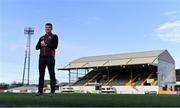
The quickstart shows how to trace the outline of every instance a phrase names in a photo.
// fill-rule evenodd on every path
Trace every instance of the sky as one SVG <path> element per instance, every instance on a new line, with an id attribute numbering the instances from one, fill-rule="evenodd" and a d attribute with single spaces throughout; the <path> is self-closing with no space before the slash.
<path id="1" fill-rule="evenodd" d="M 167 49 L 176 61 L 176 68 L 180 68 L 180 0 L 0 0 L 0 82 L 10 83 L 14 81 L 21 82 L 22 78 L 25 50 L 27 37 L 24 33 L 24 27 L 33 27 L 35 31 L 34 35 L 32 35 L 31 46 L 31 64 L 30 83 L 38 83 L 38 59 L 39 51 L 34 50 L 40 36 L 44 35 L 44 26 L 48 21 L 54 25 L 53 32 L 59 36 L 59 43 L 56 55 L 56 78 L 61 82 L 68 81 L 68 73 L 64 71 L 57 71 L 57 68 L 64 67 L 71 61 L 80 57 L 98 55 L 143 51 Z M 46 71 L 45 79 L 49 79 L 48 71 Z"/>

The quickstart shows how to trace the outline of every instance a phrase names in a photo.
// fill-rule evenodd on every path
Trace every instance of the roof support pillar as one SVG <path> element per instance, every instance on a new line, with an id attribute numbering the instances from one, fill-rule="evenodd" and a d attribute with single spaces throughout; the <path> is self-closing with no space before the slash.
<path id="1" fill-rule="evenodd" d="M 68 81 L 69 91 L 71 87 L 71 71 L 69 69 L 69 83 Z"/>

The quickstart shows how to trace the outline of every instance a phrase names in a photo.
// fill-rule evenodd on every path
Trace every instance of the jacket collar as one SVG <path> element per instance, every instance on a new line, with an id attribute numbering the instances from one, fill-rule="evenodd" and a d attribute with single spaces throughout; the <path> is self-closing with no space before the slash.
<path id="1" fill-rule="evenodd" d="M 50 34 L 45 34 L 45 36 L 52 36 L 54 34 L 52 33 L 48 33 Z"/>

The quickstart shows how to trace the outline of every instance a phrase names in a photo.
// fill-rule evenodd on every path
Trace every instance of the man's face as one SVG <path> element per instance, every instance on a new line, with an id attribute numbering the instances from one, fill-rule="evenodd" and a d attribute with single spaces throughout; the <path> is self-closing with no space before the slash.
<path id="1" fill-rule="evenodd" d="M 52 29 L 50 25 L 46 25 L 45 28 L 45 32 L 47 33 L 51 33 Z"/>

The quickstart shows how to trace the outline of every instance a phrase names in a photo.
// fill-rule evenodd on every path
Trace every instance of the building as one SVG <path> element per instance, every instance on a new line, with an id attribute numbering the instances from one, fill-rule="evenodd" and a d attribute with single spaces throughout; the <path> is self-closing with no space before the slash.
<path id="1" fill-rule="evenodd" d="M 22 86 L 20 87 L 13 88 L 3 91 L 6 92 L 19 93 L 36 93 L 38 91 L 38 87 L 36 86 Z"/>
<path id="2" fill-rule="evenodd" d="M 80 58 L 71 62 L 64 68 L 58 68 L 61 70 L 69 72 L 69 85 L 62 88 L 61 90 L 66 92 L 70 91 L 71 92 L 80 92 L 87 93 L 89 92 L 102 93 L 106 92 L 111 93 L 134 94 L 157 93 L 161 90 L 174 90 L 174 88 L 176 81 L 175 66 L 175 62 L 173 58 L 167 50 L 157 50 L 153 51 L 149 51 L 129 53 L 117 54 L 108 55 L 94 56 Z M 72 80 L 72 74 L 76 74 L 76 80 Z M 78 77 L 80 72 L 82 74 L 84 71 L 84 77 Z"/>

